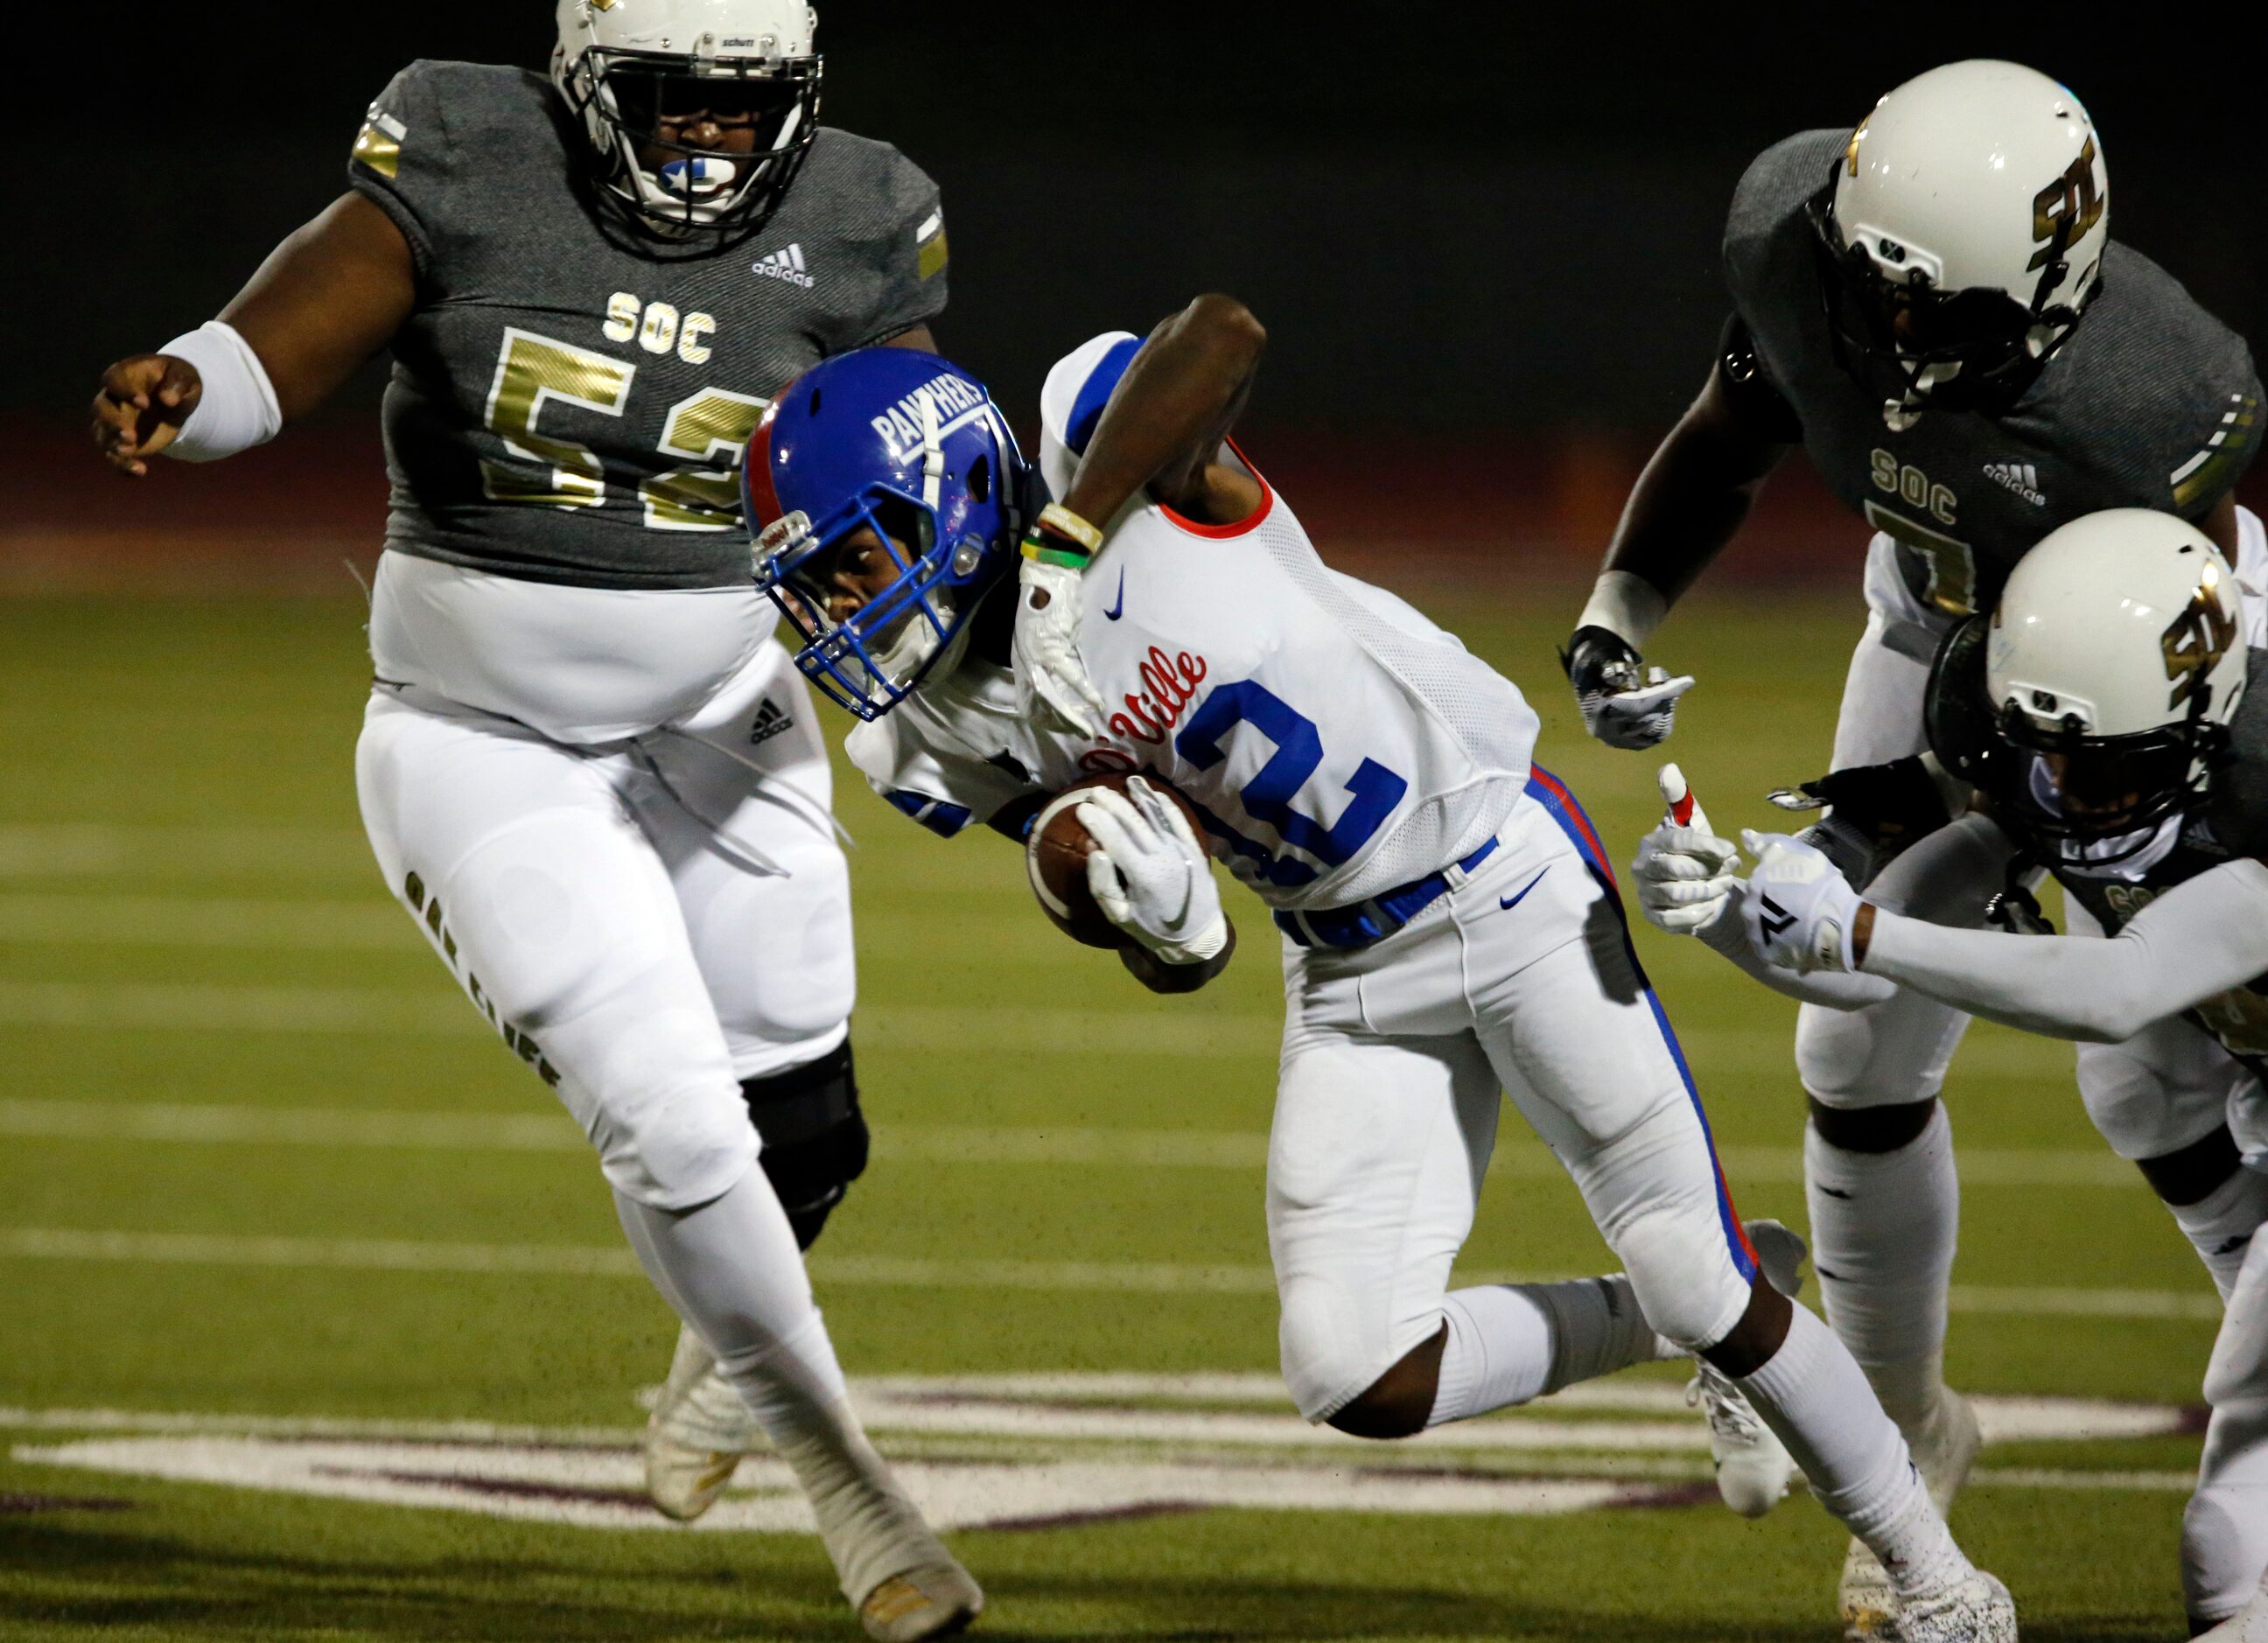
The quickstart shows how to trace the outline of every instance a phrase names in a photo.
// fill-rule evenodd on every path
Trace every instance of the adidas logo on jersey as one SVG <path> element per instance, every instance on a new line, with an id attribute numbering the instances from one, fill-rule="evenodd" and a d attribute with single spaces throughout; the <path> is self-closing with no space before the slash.
<path id="1" fill-rule="evenodd" d="M 1985 463 L 1982 469 L 1984 475 L 2036 507 L 2045 506 L 2045 498 L 2039 488 L 2036 466 L 2031 463 Z"/>
<path id="2" fill-rule="evenodd" d="M 793 724 L 792 715 L 767 696 L 762 700 L 751 728 L 749 740 L 752 745 L 759 745 L 791 729 Z"/>
<path id="3" fill-rule="evenodd" d="M 799 243 L 792 243 L 785 248 L 765 255 L 752 265 L 752 272 L 763 276 L 784 281 L 807 290 L 813 287 L 814 281 L 806 270 L 805 260 Z"/>

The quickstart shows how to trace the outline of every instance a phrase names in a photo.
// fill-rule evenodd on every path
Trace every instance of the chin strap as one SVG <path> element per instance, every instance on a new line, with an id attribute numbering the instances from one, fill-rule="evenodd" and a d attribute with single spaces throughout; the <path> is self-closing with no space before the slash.
<path id="1" fill-rule="evenodd" d="M 917 394 L 923 435 L 923 500 L 932 512 L 939 505 L 944 465 L 941 441 L 933 396 L 926 387 Z"/>
<path id="2" fill-rule="evenodd" d="M 2055 935 L 2055 928 L 2043 913 L 2030 882 L 2043 865 L 2036 854 L 2029 850 L 2020 850 L 2007 864 L 2004 888 L 1989 901 L 1986 910 L 1987 922 L 2007 933 L 2024 935 Z"/>

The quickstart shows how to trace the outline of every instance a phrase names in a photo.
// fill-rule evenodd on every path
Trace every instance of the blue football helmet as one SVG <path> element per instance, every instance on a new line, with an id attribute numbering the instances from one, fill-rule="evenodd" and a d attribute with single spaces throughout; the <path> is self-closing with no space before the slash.
<path id="1" fill-rule="evenodd" d="M 795 664 L 824 694 L 865 720 L 895 708 L 962 637 L 982 596 L 1013 563 L 1036 482 L 983 384 L 936 355 L 902 348 L 873 347 L 828 358 L 781 390 L 750 439 L 741 475 L 747 521 L 755 535 L 755 578 L 805 641 Z M 864 599 L 838 621 L 831 607 L 853 590 Z M 849 571 L 874 564 L 877 551 L 887 559 L 848 584 Z"/>

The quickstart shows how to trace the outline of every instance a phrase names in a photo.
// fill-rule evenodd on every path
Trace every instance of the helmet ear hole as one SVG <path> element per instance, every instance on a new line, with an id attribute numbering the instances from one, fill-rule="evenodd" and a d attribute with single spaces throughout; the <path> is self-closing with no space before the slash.
<path id="1" fill-rule="evenodd" d="M 810 393 L 807 409 L 807 413 L 815 416 L 821 411 L 823 394 L 823 389 L 814 387 Z"/>
<path id="2" fill-rule="evenodd" d="M 980 505 L 990 501 L 992 477 L 990 457 L 979 456 L 971 467 L 967 482 L 967 488 L 971 497 Z"/>

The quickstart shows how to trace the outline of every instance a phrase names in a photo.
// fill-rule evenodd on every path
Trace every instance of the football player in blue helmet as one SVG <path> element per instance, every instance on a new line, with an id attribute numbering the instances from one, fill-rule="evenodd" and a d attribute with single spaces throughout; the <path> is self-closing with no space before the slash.
<path id="1" fill-rule="evenodd" d="M 1711 1414 L 1777 1432 L 1822 1500 L 1894 1573 L 1901 1643 L 2014 1643 L 2017 1619 L 2007 1590 L 1962 1554 L 1853 1356 L 1793 1295 L 1800 1240 L 1739 1220 L 1667 1020 L 1632 956 L 1596 836 L 1567 791 L 1531 760 L 1539 719 L 1514 686 L 1400 599 L 1328 569 L 1294 512 L 1233 441 L 1266 337 L 1241 302 L 1201 296 L 1150 333 L 1103 332 L 1059 359 L 1042 392 L 1040 466 L 1056 495 L 1012 556 L 1029 503 L 1017 456 L 983 387 L 946 364 L 851 353 L 816 365 L 779 393 L 745 453 L 746 513 L 758 534 L 756 578 L 804 637 L 798 667 L 860 718 L 844 745 L 850 761 L 890 805 L 946 837 L 983 826 L 1023 840 L 1068 811 L 1087 835 L 1085 887 L 1111 932 L 1087 935 L 1153 991 L 1193 991 L 1221 971 L 1236 945 L 1212 867 L 1219 859 L 1266 905 L 1285 936 L 1286 1010 L 1266 1199 L 1285 1388 L 1305 1418 L 1369 1439 L 1405 1438 L 1637 1364 L 1697 1355 Z M 1624 1271 L 1561 1285 L 1447 1289 L 1493 1145 L 1499 1089 L 1560 1152 Z M 1026 705 L 1016 645 L 1037 588 L 1022 573 L 1060 534 L 1087 549 L 1108 594 L 1077 623 L 1075 653 L 1118 704 L 1097 733 Z M 1036 871 L 1034 888 L 1059 920 L 1069 908 Z"/>
<path id="2" fill-rule="evenodd" d="M 742 472 L 747 518 L 759 525 L 756 578 L 806 643 L 796 665 L 820 690 L 862 719 L 873 720 L 904 699 L 932 668 L 965 645 L 981 598 L 1013 562 L 1015 543 L 1029 517 L 1035 478 L 985 386 L 961 369 L 932 355 L 871 348 L 820 363 L 777 396 L 752 438 Z"/>

